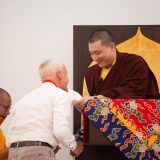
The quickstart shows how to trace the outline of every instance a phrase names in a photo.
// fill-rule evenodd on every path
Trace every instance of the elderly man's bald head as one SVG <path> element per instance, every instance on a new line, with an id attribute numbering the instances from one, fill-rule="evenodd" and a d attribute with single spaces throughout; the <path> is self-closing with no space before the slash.
<path id="1" fill-rule="evenodd" d="M 68 78 L 67 74 L 67 70 L 65 66 L 62 63 L 55 59 L 48 59 L 43 62 L 42 63 L 39 67 L 39 74 L 42 81 L 43 82 L 45 82 L 47 80 L 53 81 L 58 87 L 62 89 L 67 90 Z"/>
<path id="2" fill-rule="evenodd" d="M 64 65 L 57 60 L 53 59 L 48 59 L 44 61 L 39 67 L 39 74 L 41 78 L 42 79 L 46 77 L 50 77 L 51 75 L 54 76 L 58 70 L 60 70 L 64 69 Z"/>

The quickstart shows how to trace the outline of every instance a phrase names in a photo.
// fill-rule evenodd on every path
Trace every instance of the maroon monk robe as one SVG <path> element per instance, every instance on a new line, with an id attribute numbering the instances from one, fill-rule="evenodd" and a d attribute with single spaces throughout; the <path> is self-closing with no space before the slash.
<path id="1" fill-rule="evenodd" d="M 110 98 L 114 99 L 116 98 L 121 99 L 125 98 L 129 99 L 136 98 L 143 98 L 141 99 L 149 98 L 160 98 L 158 86 L 156 79 L 154 75 L 143 58 L 137 55 L 124 53 L 121 53 L 117 51 L 117 57 L 116 62 L 104 80 L 103 81 L 100 77 L 101 73 L 101 69 L 97 64 L 87 69 L 85 76 L 88 91 L 91 96 L 96 95 L 103 95 Z"/>

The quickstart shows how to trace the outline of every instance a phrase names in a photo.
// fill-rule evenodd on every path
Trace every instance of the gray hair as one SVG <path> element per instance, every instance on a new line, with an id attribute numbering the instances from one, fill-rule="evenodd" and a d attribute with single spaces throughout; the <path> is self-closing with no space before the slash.
<path id="1" fill-rule="evenodd" d="M 101 31 L 97 31 L 92 34 L 89 39 L 89 43 L 92 43 L 97 41 L 100 40 L 103 45 L 107 45 L 111 43 L 115 44 L 115 41 L 113 36 L 109 31 L 105 30 L 99 30 Z"/>
<path id="2" fill-rule="evenodd" d="M 39 76 L 42 78 L 48 76 L 52 76 L 50 75 L 56 74 L 57 71 L 60 70 L 64 69 L 64 65 L 62 63 L 55 59 L 48 59 L 46 60 L 40 64 L 39 69 Z"/>

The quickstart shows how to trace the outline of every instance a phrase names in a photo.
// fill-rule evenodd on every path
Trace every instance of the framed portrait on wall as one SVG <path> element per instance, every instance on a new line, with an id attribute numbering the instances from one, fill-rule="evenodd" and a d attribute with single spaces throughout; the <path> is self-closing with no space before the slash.
<path id="1" fill-rule="evenodd" d="M 155 75 L 158 83 L 159 89 L 160 87 L 160 69 L 159 71 L 160 65 L 160 25 L 75 25 L 73 28 L 73 55 L 74 53 L 73 60 L 74 66 L 73 71 L 74 71 L 73 75 L 74 79 L 74 90 L 75 90 L 81 94 L 83 94 L 83 83 L 85 72 L 88 67 L 92 62 L 89 51 L 88 46 L 88 42 L 90 37 L 92 33 L 98 30 L 107 30 L 112 33 L 112 34 L 115 38 L 116 45 L 116 49 L 121 52 L 128 53 L 136 54 L 142 56 L 148 64 L 150 68 Z M 74 132 L 75 132 L 80 128 L 81 124 L 81 116 L 79 112 L 75 109 L 74 112 Z M 95 131 L 93 126 L 91 126 L 92 130 L 96 133 L 99 138 L 99 142 L 101 143 L 105 140 L 97 133 L 99 132 Z M 90 138 L 89 145 L 97 146 L 97 142 L 94 143 Z M 96 155 L 95 149 L 94 151 L 92 150 Z M 94 136 L 92 136 L 93 138 L 94 140 Z M 103 150 L 101 147 L 101 151 Z M 104 159 L 106 159 L 105 157 L 104 155 Z M 110 153 L 113 154 L 114 156 L 114 153 Z M 104 151 L 105 153 L 105 148 Z"/>

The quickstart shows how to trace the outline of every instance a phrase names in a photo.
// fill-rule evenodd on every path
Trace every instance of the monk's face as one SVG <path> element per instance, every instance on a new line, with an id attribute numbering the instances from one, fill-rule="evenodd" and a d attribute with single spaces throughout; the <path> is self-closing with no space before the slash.
<path id="1" fill-rule="evenodd" d="M 115 45 L 113 44 L 103 45 L 99 39 L 98 41 L 92 42 L 94 43 L 89 43 L 89 50 L 91 57 L 93 60 L 93 61 L 97 62 L 98 66 L 102 68 L 111 66 L 116 57 L 116 52 Z"/>
<path id="2" fill-rule="evenodd" d="M 2 123 L 9 113 L 10 108 L 11 104 L 11 100 L 10 96 L 6 95 L 2 95 L 4 96 L 0 98 L 0 125 Z"/>

